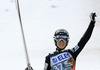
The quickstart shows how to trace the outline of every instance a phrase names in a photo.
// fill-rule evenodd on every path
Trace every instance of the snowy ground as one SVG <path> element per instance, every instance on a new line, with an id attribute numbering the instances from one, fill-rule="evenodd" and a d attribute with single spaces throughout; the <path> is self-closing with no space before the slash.
<path id="1" fill-rule="evenodd" d="M 70 36 L 70 41 L 68 47 L 65 49 L 74 47 L 78 42 L 84 33 L 88 26 L 90 21 L 89 16 L 91 12 L 97 12 L 97 21 L 91 38 L 87 44 L 86 45 L 84 49 L 80 54 L 77 59 L 77 61 L 76 70 L 98 70 L 100 66 L 100 60 L 99 62 L 100 54 L 100 44 L 99 46 L 100 40 L 100 11 L 100 0 L 69 0 L 71 1 L 67 0 L 19 0 L 20 4 L 21 13 L 23 26 L 24 30 L 25 36 L 26 41 L 31 65 L 35 70 L 43 70 L 45 60 L 45 56 L 49 53 L 54 51 L 56 47 L 55 46 L 53 40 L 53 35 L 56 29 L 62 28 L 66 29 L 69 32 Z M 3 70 L 24 70 L 26 66 L 26 61 L 25 56 L 23 43 L 22 38 L 19 21 L 15 3 L 15 0 L 0 0 L 0 69 Z"/>

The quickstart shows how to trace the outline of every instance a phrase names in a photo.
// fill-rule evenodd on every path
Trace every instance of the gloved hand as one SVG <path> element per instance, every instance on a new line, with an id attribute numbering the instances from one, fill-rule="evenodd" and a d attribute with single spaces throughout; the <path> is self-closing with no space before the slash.
<path id="1" fill-rule="evenodd" d="M 68 67 L 73 67 L 71 68 L 75 67 L 75 62 L 73 58 L 71 57 L 69 58 L 67 63 Z"/>
<path id="2" fill-rule="evenodd" d="M 96 13 L 91 13 L 90 16 L 90 20 L 95 21 Z"/>
<path id="3" fill-rule="evenodd" d="M 32 67 L 29 67 L 25 68 L 25 70 L 33 70 L 33 68 Z"/>

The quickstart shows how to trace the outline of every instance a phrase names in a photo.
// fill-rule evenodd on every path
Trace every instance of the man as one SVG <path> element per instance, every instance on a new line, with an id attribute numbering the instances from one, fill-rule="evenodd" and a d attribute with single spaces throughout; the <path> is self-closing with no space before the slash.
<path id="1" fill-rule="evenodd" d="M 76 59 L 78 55 L 81 51 L 90 38 L 95 24 L 95 20 L 96 14 L 95 13 L 91 13 L 90 17 L 91 19 L 90 25 L 89 26 L 85 33 L 81 39 L 75 47 L 71 49 L 64 50 L 68 44 L 69 40 L 69 36 L 68 32 L 64 29 L 60 29 L 55 32 L 54 37 L 55 46 L 57 47 L 55 52 L 51 53 L 47 56 L 46 55 L 45 64 L 44 70 L 75 70 Z"/>

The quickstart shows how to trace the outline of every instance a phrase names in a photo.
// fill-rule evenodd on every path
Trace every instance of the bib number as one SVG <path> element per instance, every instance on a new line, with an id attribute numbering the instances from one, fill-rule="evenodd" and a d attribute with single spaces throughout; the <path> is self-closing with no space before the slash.
<path id="1" fill-rule="evenodd" d="M 53 67 L 53 70 L 64 70 L 62 68 L 62 64 L 60 62 L 58 65 Z"/>

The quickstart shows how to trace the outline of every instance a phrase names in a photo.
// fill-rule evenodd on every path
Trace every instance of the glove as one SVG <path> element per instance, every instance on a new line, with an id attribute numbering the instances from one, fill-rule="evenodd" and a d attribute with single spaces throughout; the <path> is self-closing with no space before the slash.
<path id="1" fill-rule="evenodd" d="M 71 57 L 70 57 L 67 62 L 67 64 L 68 66 L 73 68 L 74 66 L 75 68 L 75 62 L 73 58 Z"/>
<path id="2" fill-rule="evenodd" d="M 96 13 L 91 13 L 90 16 L 91 21 L 95 21 Z"/>
<path id="3" fill-rule="evenodd" d="M 32 67 L 29 67 L 25 68 L 25 70 L 33 70 L 33 68 Z"/>

